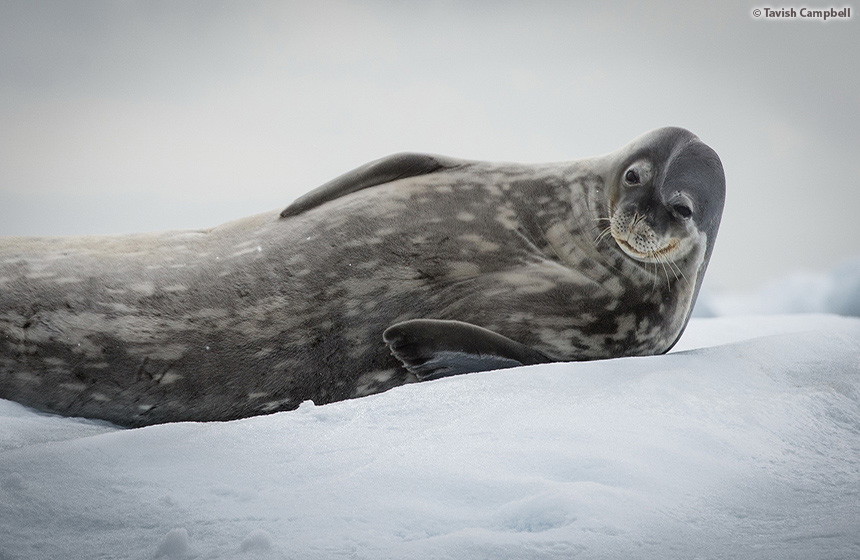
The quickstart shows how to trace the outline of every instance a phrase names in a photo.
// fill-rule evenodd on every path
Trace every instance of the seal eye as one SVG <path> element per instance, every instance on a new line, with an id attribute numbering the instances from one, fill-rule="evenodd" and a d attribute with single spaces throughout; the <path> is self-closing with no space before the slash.
<path id="1" fill-rule="evenodd" d="M 626 173 L 624 178 L 628 184 L 635 185 L 640 183 L 640 177 L 637 171 L 633 169 L 629 169 Z"/>
<path id="2" fill-rule="evenodd" d="M 672 208 L 676 214 L 685 219 L 691 218 L 692 214 L 692 210 L 687 206 L 683 204 L 676 204 L 672 206 Z"/>

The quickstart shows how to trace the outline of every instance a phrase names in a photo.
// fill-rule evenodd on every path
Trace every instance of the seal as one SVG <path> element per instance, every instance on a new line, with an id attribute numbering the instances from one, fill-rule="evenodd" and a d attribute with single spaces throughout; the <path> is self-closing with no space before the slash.
<path id="1" fill-rule="evenodd" d="M 128 427 L 166 422 L 226 420 L 290 409 L 309 399 L 320 404 L 377 393 L 405 383 L 464 373 L 530 364 L 658 354 L 668 351 L 684 331 L 712 251 L 724 204 L 725 179 L 718 155 L 688 130 L 665 127 L 646 134 L 614 153 L 570 162 L 528 165 L 471 161 L 421 154 L 398 154 L 362 166 L 301 197 L 284 211 L 261 214 L 202 231 L 178 231 L 139 235 L 61 238 L 13 237 L 0 241 L 0 396 L 44 411 L 102 419 Z"/>

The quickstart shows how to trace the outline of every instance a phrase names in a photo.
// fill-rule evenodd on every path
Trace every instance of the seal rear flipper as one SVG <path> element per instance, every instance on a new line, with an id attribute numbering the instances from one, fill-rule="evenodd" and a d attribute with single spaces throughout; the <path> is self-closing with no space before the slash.
<path id="1" fill-rule="evenodd" d="M 492 331 L 469 323 L 447 320 L 416 319 L 398 323 L 388 328 L 383 334 L 383 338 L 390 348 L 393 355 L 403 363 L 404 367 L 422 381 L 466 373 L 501 369 L 554 361 L 540 352 Z"/>
<path id="2" fill-rule="evenodd" d="M 433 155 L 414 153 L 398 153 L 374 161 L 357 168 L 334 179 L 298 198 L 279 215 L 283 218 L 297 215 L 305 211 L 354 192 L 400 179 L 428 174 L 440 170 L 460 166 L 464 161 Z"/>

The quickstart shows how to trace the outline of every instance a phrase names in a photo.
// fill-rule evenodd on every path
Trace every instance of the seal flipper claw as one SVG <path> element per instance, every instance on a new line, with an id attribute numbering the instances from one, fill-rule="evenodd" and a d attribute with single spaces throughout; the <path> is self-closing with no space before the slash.
<path id="1" fill-rule="evenodd" d="M 388 328 L 382 335 L 394 356 L 403 363 L 404 367 L 422 381 L 466 373 L 501 369 L 554 361 L 536 350 L 487 329 L 465 322 L 446 320 L 417 319 L 398 323 Z"/>

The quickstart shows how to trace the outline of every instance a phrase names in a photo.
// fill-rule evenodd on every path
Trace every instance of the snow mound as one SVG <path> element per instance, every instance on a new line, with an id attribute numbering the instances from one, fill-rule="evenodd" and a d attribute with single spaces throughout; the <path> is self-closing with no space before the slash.
<path id="1" fill-rule="evenodd" d="M 828 312 L 843 315 L 860 317 L 860 258 L 844 263 L 835 269 L 831 275 L 831 287 L 827 294 L 825 301 L 825 308 Z"/>
<path id="2" fill-rule="evenodd" d="M 267 551 L 271 549 L 272 545 L 272 538 L 270 534 L 264 530 L 258 529 L 251 532 L 243 541 L 240 548 L 241 552 L 256 551 Z"/>
<path id="3" fill-rule="evenodd" d="M 734 318 L 692 320 L 678 351 L 662 356 L 583 363 L 544 365 L 467 375 L 397 388 L 384 394 L 318 407 L 306 403 L 297 411 L 222 423 L 181 423 L 126 430 L 81 420 L 44 416 L 9 403 L 0 405 L 0 556 L 5 560 L 29 558 L 172 558 L 434 559 L 705 558 L 807 559 L 860 558 L 860 320 L 827 316 Z"/>
<path id="4" fill-rule="evenodd" d="M 183 528 L 178 528 L 172 530 L 167 534 L 156 552 L 155 557 L 160 558 L 165 556 L 173 558 L 179 558 L 184 556 L 188 553 L 189 547 L 189 539 L 187 530 Z"/>
<path id="5" fill-rule="evenodd" d="M 694 311 L 695 317 L 709 317 L 723 315 L 742 315 L 820 313 L 860 317 L 860 257 L 844 262 L 827 274 L 799 273 L 769 284 L 757 292 L 750 294 L 714 294 L 706 291 L 701 295 Z"/>

